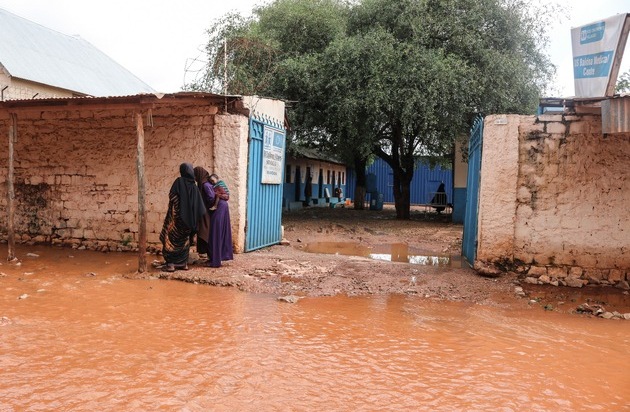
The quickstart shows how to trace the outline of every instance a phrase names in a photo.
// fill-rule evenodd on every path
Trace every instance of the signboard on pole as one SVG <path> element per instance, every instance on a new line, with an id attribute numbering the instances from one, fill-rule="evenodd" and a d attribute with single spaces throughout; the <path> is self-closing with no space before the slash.
<path id="1" fill-rule="evenodd" d="M 630 26 L 630 15 L 625 13 L 583 26 L 571 29 L 575 91 L 575 97 L 596 97 L 613 96 L 614 89 Z"/>
<path id="2" fill-rule="evenodd" d="M 262 171 L 261 184 L 283 184 L 282 179 L 284 166 L 285 146 L 285 133 L 280 130 L 264 125 L 263 142 Z"/>

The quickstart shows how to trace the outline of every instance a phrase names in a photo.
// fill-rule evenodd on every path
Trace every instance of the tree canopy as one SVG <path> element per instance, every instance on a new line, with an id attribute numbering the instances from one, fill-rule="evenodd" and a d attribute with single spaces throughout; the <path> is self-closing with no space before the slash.
<path id="1" fill-rule="evenodd" d="M 371 154 L 382 157 L 393 169 L 397 217 L 409 218 L 409 189 L 417 156 L 442 156 L 451 153 L 454 139 L 468 128 L 475 113 L 534 113 L 538 103 L 538 98 L 555 71 L 544 51 L 546 19 L 550 15 L 534 9 L 525 0 L 360 0 L 349 2 L 338 0 L 277 0 L 270 4 L 256 9 L 251 19 L 229 14 L 210 27 L 207 50 L 209 61 L 205 76 L 188 88 L 236 94 L 259 94 L 286 100 L 295 138 L 312 146 L 332 151 L 357 168 L 358 188 L 362 183 L 361 169 Z"/>

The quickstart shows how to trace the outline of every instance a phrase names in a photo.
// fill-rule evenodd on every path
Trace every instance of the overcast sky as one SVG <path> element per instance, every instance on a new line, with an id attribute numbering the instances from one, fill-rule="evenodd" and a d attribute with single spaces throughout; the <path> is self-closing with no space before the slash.
<path id="1" fill-rule="evenodd" d="M 117 0 L 99 1 L 71 0 L 0 0 L 0 7 L 20 16 L 65 34 L 80 36 L 94 45 L 158 91 L 167 92 L 177 92 L 185 82 L 193 79 L 194 73 L 186 74 L 186 68 L 195 59 L 204 58 L 202 50 L 206 40 L 205 31 L 214 20 L 232 9 L 249 15 L 253 6 L 269 2 L 265 0 Z M 555 26 L 550 30 L 552 40 L 548 51 L 558 71 L 555 88 L 550 94 L 558 96 L 572 96 L 574 92 L 570 28 L 579 26 L 620 13 L 630 12 L 630 0 L 556 0 L 567 9 L 568 16 L 558 15 Z M 629 41 L 620 73 L 630 69 L 630 45 Z"/>

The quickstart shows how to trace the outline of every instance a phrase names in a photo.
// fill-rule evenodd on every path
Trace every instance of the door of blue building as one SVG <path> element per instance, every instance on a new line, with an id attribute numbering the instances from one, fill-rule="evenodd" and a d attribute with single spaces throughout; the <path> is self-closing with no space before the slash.
<path id="1" fill-rule="evenodd" d="M 321 168 L 319 169 L 318 180 L 318 198 L 322 198 L 323 196 L 323 169 Z"/>
<path id="2" fill-rule="evenodd" d="M 283 186 L 284 176 L 285 130 L 281 124 L 258 120 L 251 118 L 250 122 L 248 164 L 246 231 L 245 252 L 250 251 L 278 243 L 282 240 L 281 225 Z M 296 175 L 296 185 L 300 185 L 298 181 Z"/>
<path id="3" fill-rule="evenodd" d="M 481 175 L 482 146 L 483 134 L 483 116 L 478 116 L 475 120 L 471 129 L 469 142 L 467 187 L 462 248 L 462 253 L 470 265 L 474 265 L 477 250 L 478 214 L 479 190 Z"/>

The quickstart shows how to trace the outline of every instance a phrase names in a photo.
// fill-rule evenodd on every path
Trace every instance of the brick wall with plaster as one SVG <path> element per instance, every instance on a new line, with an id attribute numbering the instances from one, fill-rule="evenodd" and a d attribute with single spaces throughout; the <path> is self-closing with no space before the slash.
<path id="1" fill-rule="evenodd" d="M 630 175 L 627 170 L 630 157 L 630 134 L 612 134 L 604 136 L 601 131 L 601 117 L 597 115 L 582 115 L 500 116 L 496 115 L 485 118 L 480 193 L 478 245 L 477 259 L 481 263 L 508 264 L 543 283 L 564 284 L 580 286 L 590 283 L 601 284 L 613 284 L 630 279 L 630 215 L 627 208 L 630 203 Z"/>
<path id="2" fill-rule="evenodd" d="M 87 109 L 19 113 L 15 149 L 16 232 L 22 242 L 42 242 L 101 250 L 130 250 L 136 247 L 138 239 L 136 157 L 136 132 L 133 109 L 118 109 L 114 107 L 99 110 Z M 245 178 L 241 169 L 246 169 L 247 117 L 242 115 L 216 115 L 217 107 L 204 105 L 177 106 L 153 108 L 151 126 L 145 116 L 145 161 L 147 228 L 149 246 L 160 250 L 159 235 L 168 203 L 168 192 L 172 183 L 179 174 L 179 163 L 189 162 L 219 173 L 230 187 L 233 199 L 229 202 L 235 242 L 242 242 L 244 223 Z M 5 137 L 0 147 L 0 207 L 6 211 L 7 195 L 8 141 Z M 8 136 L 10 120 L 0 117 L 1 135 Z M 0 217 L 0 231 L 6 236 L 7 217 L 4 212 Z M 242 250 L 241 244 L 235 244 L 237 251 Z"/>

